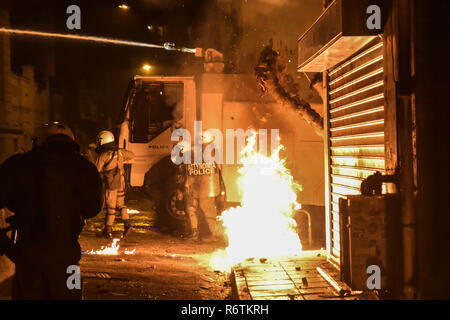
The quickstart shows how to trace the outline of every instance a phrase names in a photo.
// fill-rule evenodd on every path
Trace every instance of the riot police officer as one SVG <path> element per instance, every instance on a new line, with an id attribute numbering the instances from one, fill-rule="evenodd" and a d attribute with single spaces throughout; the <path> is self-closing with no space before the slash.
<path id="1" fill-rule="evenodd" d="M 226 192 L 220 165 L 214 162 L 209 163 L 203 162 L 201 163 L 182 164 L 181 170 L 185 176 L 184 194 L 186 213 L 189 219 L 192 230 L 192 238 L 205 242 L 216 241 L 220 240 L 217 223 L 217 217 L 224 207 Z M 202 151 L 213 141 L 213 137 L 207 134 L 202 134 Z"/>
<path id="2" fill-rule="evenodd" d="M 68 126 L 62 123 L 54 122 L 37 128 L 33 135 L 33 149 L 28 152 L 14 155 L 0 165 L 0 208 L 7 208 L 14 213 L 13 226 L 17 231 L 16 242 L 11 241 L 9 256 L 15 261 L 15 274 L 13 284 L 13 299 L 82 299 L 82 288 L 69 288 L 67 284 L 68 268 L 78 265 L 82 253 L 77 239 L 83 228 L 85 219 L 93 217 L 102 210 L 102 186 L 100 177 L 95 166 L 81 155 L 79 146 L 74 140 L 74 135 Z"/>
<path id="3" fill-rule="evenodd" d="M 129 216 L 125 202 L 125 195 L 124 162 L 131 161 L 134 157 L 134 153 L 128 150 L 123 149 L 116 146 L 113 133 L 109 131 L 101 131 L 98 135 L 98 156 L 96 160 L 96 166 L 101 175 L 104 184 L 106 208 L 105 225 L 103 233 L 108 238 L 112 238 L 112 228 L 115 218 L 116 211 L 120 211 L 124 226 L 123 236 L 127 235 L 131 229 L 131 225 L 129 221 Z"/>

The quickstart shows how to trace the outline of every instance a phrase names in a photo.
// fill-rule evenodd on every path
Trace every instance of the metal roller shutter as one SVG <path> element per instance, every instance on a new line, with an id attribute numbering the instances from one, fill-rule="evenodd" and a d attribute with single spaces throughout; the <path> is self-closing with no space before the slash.
<path id="1" fill-rule="evenodd" d="M 385 104 L 383 74 L 383 41 L 378 37 L 364 49 L 347 60 L 327 71 L 327 83 L 328 155 L 328 182 L 329 206 L 327 210 L 329 221 L 329 250 L 334 261 L 339 262 L 340 253 L 339 224 L 339 198 L 349 195 L 360 194 L 359 188 L 363 179 L 377 171 L 384 173 L 385 166 L 384 151 L 384 108 Z"/>

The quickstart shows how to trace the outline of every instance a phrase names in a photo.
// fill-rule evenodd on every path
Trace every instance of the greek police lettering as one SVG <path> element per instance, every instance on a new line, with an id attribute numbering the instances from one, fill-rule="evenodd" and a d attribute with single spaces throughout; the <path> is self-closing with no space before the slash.
<path id="1" fill-rule="evenodd" d="M 213 164 L 203 163 L 201 164 L 189 164 L 188 167 L 188 174 L 189 176 L 208 175 L 213 174 L 215 173 L 217 168 L 216 164 Z"/>
<path id="2" fill-rule="evenodd" d="M 181 314 L 184 315 L 208 315 L 210 318 L 213 317 L 215 311 L 215 307 L 200 307 L 192 306 L 189 303 L 187 307 L 182 307 Z"/>

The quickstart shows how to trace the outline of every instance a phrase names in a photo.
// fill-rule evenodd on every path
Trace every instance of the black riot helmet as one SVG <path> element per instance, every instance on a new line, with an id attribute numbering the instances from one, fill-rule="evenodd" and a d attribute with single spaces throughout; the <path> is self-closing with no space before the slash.
<path id="1" fill-rule="evenodd" d="M 61 135 L 69 137 L 72 140 L 74 140 L 74 135 L 72 131 L 66 124 L 59 122 L 51 122 L 53 123 L 48 123 L 40 126 L 35 129 L 32 136 L 33 146 L 41 146 L 49 137 L 57 135 Z"/>

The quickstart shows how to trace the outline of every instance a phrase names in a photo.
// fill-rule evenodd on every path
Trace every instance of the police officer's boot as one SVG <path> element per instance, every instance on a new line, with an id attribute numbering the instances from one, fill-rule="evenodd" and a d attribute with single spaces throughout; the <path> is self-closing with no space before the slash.
<path id="1" fill-rule="evenodd" d="M 124 222 L 124 226 L 123 237 L 125 237 L 129 234 L 132 229 L 131 224 L 128 219 L 123 221 Z"/>
<path id="2" fill-rule="evenodd" d="M 106 225 L 103 231 L 103 235 L 108 239 L 112 239 L 113 238 L 112 231 L 112 226 Z"/>
<path id="3" fill-rule="evenodd" d="M 195 241 L 199 241 L 200 239 L 199 234 L 199 230 L 197 228 L 193 228 L 192 231 L 191 235 L 190 236 L 191 239 Z"/>

